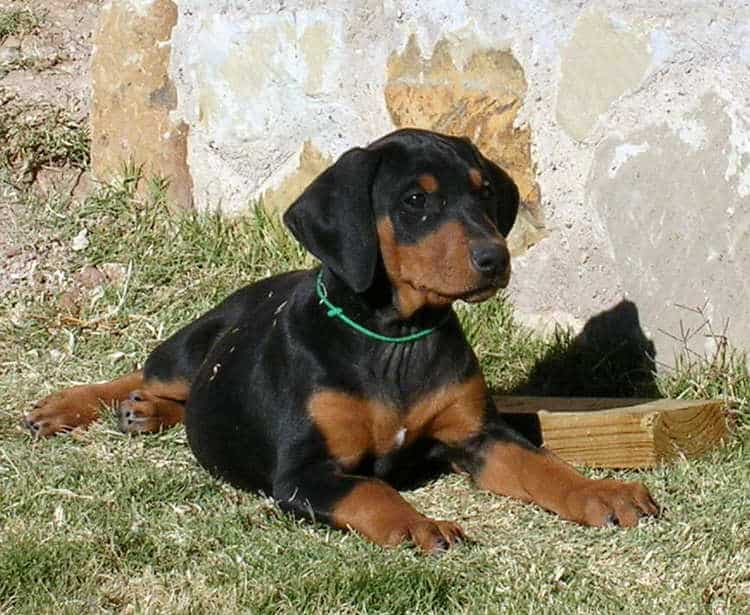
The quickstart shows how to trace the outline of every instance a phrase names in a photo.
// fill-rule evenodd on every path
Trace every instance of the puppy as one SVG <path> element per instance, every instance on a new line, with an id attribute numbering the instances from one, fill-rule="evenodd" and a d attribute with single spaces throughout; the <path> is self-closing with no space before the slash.
<path id="1" fill-rule="evenodd" d="M 470 141 L 420 130 L 399 130 L 363 148 L 351 149 L 313 182 L 283 217 L 295 237 L 322 262 L 317 268 L 274 276 L 240 290 L 154 349 L 142 370 L 108 383 L 75 387 L 49 397 L 25 417 L 28 427 L 39 436 L 95 421 L 101 402 L 118 403 L 122 429 L 130 433 L 156 431 L 184 420 L 191 448 L 201 465 L 238 488 L 269 493 L 283 510 L 358 532 L 381 546 L 411 541 L 427 552 L 446 548 L 463 538 L 457 523 L 430 519 L 409 505 L 391 484 L 406 477 L 419 462 L 450 467 L 469 474 L 479 488 L 537 504 L 570 520 L 589 525 L 635 525 L 642 515 L 657 515 L 657 507 L 644 485 L 617 481 L 588 479 L 544 449 L 537 448 L 505 423 L 490 397 L 482 373 L 451 306 L 456 301 L 483 302 L 509 283 L 511 269 L 506 240 L 518 210 L 518 191 L 509 176 L 479 152 Z"/>

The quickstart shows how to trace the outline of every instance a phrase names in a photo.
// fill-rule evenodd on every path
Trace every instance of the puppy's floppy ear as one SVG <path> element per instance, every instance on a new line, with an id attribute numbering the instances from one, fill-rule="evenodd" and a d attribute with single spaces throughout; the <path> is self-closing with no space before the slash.
<path id="1" fill-rule="evenodd" d="M 380 160 L 380 153 L 371 150 L 356 148 L 345 152 L 335 164 L 319 175 L 283 215 L 284 222 L 298 241 L 342 279 L 356 292 L 363 292 L 371 285 L 378 257 L 378 245 L 371 193 L 372 185 Z"/>
<path id="2" fill-rule="evenodd" d="M 497 198 L 497 203 L 496 218 L 495 222 L 498 229 L 503 236 L 507 237 L 515 221 L 517 215 L 519 204 L 519 194 L 517 186 L 510 176 L 497 165 L 489 159 L 483 157 L 484 167 L 489 175 Z"/>

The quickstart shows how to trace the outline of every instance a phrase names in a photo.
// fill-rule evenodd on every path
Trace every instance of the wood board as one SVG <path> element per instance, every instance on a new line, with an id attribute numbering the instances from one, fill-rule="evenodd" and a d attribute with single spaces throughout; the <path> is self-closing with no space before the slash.
<path id="1" fill-rule="evenodd" d="M 697 400 L 606 398 L 528 397 L 495 395 L 494 399 L 500 411 L 512 418 L 522 418 L 528 428 L 530 417 L 537 432 L 539 442 L 565 460 L 573 464 L 609 468 L 645 468 L 682 458 L 696 458 L 719 446 L 728 439 L 730 433 L 727 404 L 719 400 Z"/>

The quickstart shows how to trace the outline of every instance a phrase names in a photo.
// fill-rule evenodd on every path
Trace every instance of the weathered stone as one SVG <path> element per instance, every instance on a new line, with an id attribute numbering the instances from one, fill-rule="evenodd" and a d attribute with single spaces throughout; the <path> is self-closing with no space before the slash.
<path id="1" fill-rule="evenodd" d="M 300 45 L 304 55 L 308 73 L 304 86 L 304 90 L 307 95 L 314 95 L 320 93 L 323 83 L 324 68 L 330 55 L 332 44 L 330 31 L 326 24 L 318 23 L 306 27 L 301 39 Z"/>
<path id="2" fill-rule="evenodd" d="M 413 35 L 403 52 L 392 54 L 388 63 L 388 82 L 385 88 L 386 105 L 396 126 L 425 128 L 453 135 L 468 136 L 478 145 L 482 152 L 508 172 L 518 184 L 522 202 L 518 220 L 509 240 L 513 254 L 520 254 L 543 237 L 545 233 L 538 186 L 535 180 L 530 150 L 531 130 L 528 126 L 517 128 L 514 124 L 526 90 L 526 82 L 522 68 L 509 51 L 491 49 L 472 52 L 463 66 L 458 66 L 454 58 L 456 51 L 446 39 L 437 42 L 429 59 L 424 57 Z"/>
<path id="3" fill-rule="evenodd" d="M 644 328 L 657 339 L 659 361 L 669 362 L 672 349 L 657 329 L 676 332 L 674 302 L 711 298 L 715 310 L 739 325 L 747 308 L 737 267 L 746 266 L 746 201 L 750 191 L 750 126 L 747 111 L 750 6 L 737 2 L 691 3 L 688 11 L 675 0 L 664 2 L 602 0 L 598 3 L 514 1 L 512 10 L 499 10 L 497 1 L 356 2 L 179 0 L 180 17 L 172 33 L 170 74 L 176 85 L 178 104 L 173 114 L 190 124 L 189 160 L 197 208 L 228 213 L 245 211 L 249 203 L 264 197 L 269 207 L 284 208 L 327 161 L 304 170 L 302 144 L 310 140 L 319 151 L 334 158 L 349 148 L 367 143 L 398 126 L 413 125 L 468 134 L 515 176 L 526 201 L 513 242 L 516 254 L 546 232 L 544 239 L 514 260 L 514 275 L 509 291 L 519 312 L 582 327 L 593 315 L 614 310 L 630 296 Z M 723 267 L 685 255 L 694 272 L 675 268 L 672 257 L 702 244 L 714 220 L 732 221 L 733 256 L 717 247 Z M 692 114 L 708 92 L 719 97 L 731 122 L 713 134 L 703 113 Z M 677 227 L 683 240 L 666 245 L 667 231 L 653 249 L 645 240 L 657 220 L 654 203 L 663 204 L 664 225 Z M 142 98 L 171 104 L 172 94 L 161 79 Z M 750 348 L 750 328 L 732 328 L 735 344 Z M 673 176 L 686 183 L 680 191 L 671 188 Z M 737 308 L 717 300 L 725 292 Z M 711 206 L 712 216 L 693 217 Z M 695 179 L 683 172 L 686 165 L 694 170 Z M 721 247 L 717 230 L 710 242 Z M 684 287 L 670 283 L 681 276 Z"/>
<path id="4" fill-rule="evenodd" d="M 145 174 L 170 178 L 169 202 L 180 208 L 192 207 L 192 181 L 187 162 L 187 147 L 188 127 L 184 122 L 171 120 L 170 113 L 177 106 L 177 92 L 168 74 L 171 33 L 177 19 L 177 8 L 172 0 L 113 0 L 102 7 L 95 37 L 91 68 L 93 95 L 91 114 L 92 170 L 99 179 L 107 179 L 120 172 L 126 163 L 142 164 Z"/>
<path id="5" fill-rule="evenodd" d="M 557 103 L 557 120 L 569 135 L 580 141 L 585 139 L 595 125 L 600 115 L 606 111 L 614 100 L 638 86 L 646 73 L 651 59 L 646 35 L 636 31 L 615 27 L 607 16 L 595 10 L 580 15 L 573 36 L 561 53 L 561 65 L 562 77 L 559 84 Z"/>
<path id="6" fill-rule="evenodd" d="M 305 141 L 300 154 L 297 170 L 285 177 L 278 187 L 266 189 L 261 201 L 266 210 L 283 212 L 295 200 L 316 177 L 332 164 L 332 159 L 319 151 L 310 141 Z"/>
<path id="7" fill-rule="evenodd" d="M 588 203 L 600 215 L 608 233 L 611 253 L 626 296 L 638 305 L 647 334 L 655 340 L 657 354 L 666 364 L 671 361 L 677 338 L 677 349 L 686 346 L 695 352 L 711 355 L 723 341 L 724 333 L 731 339 L 750 339 L 750 322 L 741 316 L 750 312 L 750 253 L 746 247 L 750 238 L 750 195 L 738 198 L 737 183 L 742 179 L 737 175 L 725 182 L 726 160 L 715 155 L 728 141 L 733 126 L 723 102 L 715 96 L 707 95 L 690 120 L 700 127 L 701 141 L 693 141 L 688 134 L 673 131 L 669 126 L 647 127 L 621 137 L 609 137 L 597 149 L 588 189 Z"/>
<path id="8" fill-rule="evenodd" d="M 20 45 L 14 45 L 6 43 L 0 49 L 0 64 L 9 64 L 21 60 L 23 56 Z"/>

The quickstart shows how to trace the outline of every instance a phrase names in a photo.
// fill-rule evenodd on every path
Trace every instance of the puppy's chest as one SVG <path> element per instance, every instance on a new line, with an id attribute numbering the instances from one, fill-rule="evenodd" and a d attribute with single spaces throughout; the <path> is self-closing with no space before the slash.
<path id="1" fill-rule="evenodd" d="M 431 438 L 450 445 L 455 445 L 477 434 L 481 428 L 486 405 L 486 389 L 482 375 L 476 375 L 460 383 L 442 386 L 424 395 L 414 402 L 403 407 L 384 401 L 359 397 L 331 389 L 316 392 L 309 400 L 308 411 L 313 423 L 324 439 L 329 454 L 346 470 L 353 470 L 368 456 L 381 458 L 422 438 Z"/>

